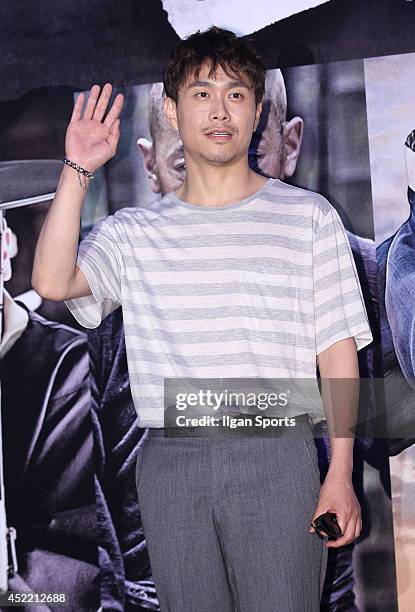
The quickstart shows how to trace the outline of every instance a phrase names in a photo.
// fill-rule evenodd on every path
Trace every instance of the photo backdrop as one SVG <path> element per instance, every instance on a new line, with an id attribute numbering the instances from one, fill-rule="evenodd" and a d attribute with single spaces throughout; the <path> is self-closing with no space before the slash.
<path id="1" fill-rule="evenodd" d="M 148 203 L 180 185 L 186 173 L 179 137 L 165 128 L 160 108 L 162 66 L 178 37 L 161 2 L 123 3 L 122 9 L 102 0 L 88 7 L 71 5 L 71 11 L 46 2 L 43 15 L 26 6 L 17 19 L 15 4 L 5 2 L 2 9 L 3 22 L 11 25 L 2 41 L 11 62 L 4 63 L 0 110 L 0 203 L 4 205 L 6 221 L 17 238 L 17 251 L 11 259 L 12 275 L 4 284 L 4 329 L 0 344 L 5 498 L 8 524 L 16 527 L 19 571 L 9 582 L 9 590 L 66 591 L 70 597 L 65 610 L 158 610 L 136 495 L 134 476 L 143 431 L 138 428 L 129 388 L 121 309 L 111 314 L 97 330 L 80 329 L 64 304 L 41 299 L 32 289 L 30 279 L 37 237 L 56 188 L 62 166 L 65 131 L 77 93 L 108 80 L 126 96 L 118 155 L 98 172 L 88 194 L 82 217 L 81 236 L 85 236 L 95 222 L 122 207 Z M 412 354 L 411 329 L 401 338 L 394 327 L 400 320 L 411 321 L 411 300 L 389 320 L 386 305 L 390 243 L 410 215 L 404 143 L 413 126 L 414 48 L 410 18 L 414 9 L 410 2 L 341 2 L 334 0 L 264 27 L 254 35 L 272 61 L 267 76 L 268 113 L 252 143 L 249 154 L 251 168 L 268 176 L 279 176 L 279 144 L 275 128 L 281 108 L 281 65 L 287 100 L 287 120 L 299 118 L 303 126 L 296 167 L 284 180 L 322 193 L 336 207 L 348 231 L 375 340 L 358 355 L 362 378 L 384 377 L 399 386 L 400 394 L 392 403 L 386 392 L 386 410 L 394 425 L 404 422 L 402 431 L 391 439 L 364 439 L 356 442 L 354 484 L 363 510 L 364 530 L 359 541 L 339 551 L 331 550 L 321 610 L 398 610 L 406 612 L 413 597 L 413 578 L 408 569 L 414 552 L 407 534 L 414 530 L 412 473 L 414 464 L 412 423 L 413 385 L 400 354 Z M 329 462 L 326 446 L 317 438 L 322 478 Z M 63 31 L 74 33 L 71 55 L 63 51 Z M 411 272 L 411 259 L 405 261 L 402 291 Z"/>

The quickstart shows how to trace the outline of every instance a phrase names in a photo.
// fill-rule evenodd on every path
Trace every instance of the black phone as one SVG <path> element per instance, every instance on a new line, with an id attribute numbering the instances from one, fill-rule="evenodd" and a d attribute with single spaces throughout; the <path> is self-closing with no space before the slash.
<path id="1" fill-rule="evenodd" d="M 322 539 L 324 539 L 325 535 L 332 539 L 336 539 L 343 535 L 337 520 L 336 513 L 326 512 L 315 519 L 312 524 L 313 528 L 315 529 L 318 536 Z M 324 531 L 324 534 L 320 533 Z"/>

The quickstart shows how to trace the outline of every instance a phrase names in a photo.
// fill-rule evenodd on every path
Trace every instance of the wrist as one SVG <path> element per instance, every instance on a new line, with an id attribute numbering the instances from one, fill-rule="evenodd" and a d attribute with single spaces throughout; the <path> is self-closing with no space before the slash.
<path id="1" fill-rule="evenodd" d="M 62 161 L 66 159 L 71 163 L 68 164 L 64 163 L 70 167 L 77 166 L 84 170 L 88 173 L 94 173 L 98 168 L 93 169 L 91 160 L 87 160 L 83 159 L 75 154 L 73 156 L 72 154 L 68 155 L 66 153 Z"/>
<path id="2" fill-rule="evenodd" d="M 63 164 L 62 173 L 61 173 L 64 178 L 68 178 L 69 180 L 73 180 L 77 183 L 78 183 L 77 172 L 75 169 L 65 164 Z M 84 178 L 88 181 L 92 180 L 87 177 Z"/>
<path id="3" fill-rule="evenodd" d="M 81 165 L 76 162 L 72 159 L 66 157 L 63 159 L 63 163 L 74 169 L 79 173 L 89 178 L 93 179 L 94 177 L 94 173 L 87 168 L 86 166 L 90 167 L 89 163 Z"/>
<path id="4" fill-rule="evenodd" d="M 86 192 L 90 181 L 94 177 L 90 177 L 86 175 L 81 171 L 66 163 L 63 163 L 62 176 L 62 180 L 67 181 L 73 184 L 76 184 Z M 77 165 L 82 168 L 80 164 Z"/>
<path id="5" fill-rule="evenodd" d="M 331 481 L 337 481 L 343 483 L 352 483 L 352 478 L 353 468 L 350 466 L 338 466 L 330 464 L 327 472 L 326 479 L 329 479 Z"/>

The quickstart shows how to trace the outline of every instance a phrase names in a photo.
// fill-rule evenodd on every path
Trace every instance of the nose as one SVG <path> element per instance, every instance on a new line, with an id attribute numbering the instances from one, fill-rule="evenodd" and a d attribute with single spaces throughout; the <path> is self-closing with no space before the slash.
<path id="1" fill-rule="evenodd" d="M 214 96 L 213 100 L 209 115 L 211 120 L 225 121 L 230 119 L 230 114 L 228 109 L 222 96 Z"/>

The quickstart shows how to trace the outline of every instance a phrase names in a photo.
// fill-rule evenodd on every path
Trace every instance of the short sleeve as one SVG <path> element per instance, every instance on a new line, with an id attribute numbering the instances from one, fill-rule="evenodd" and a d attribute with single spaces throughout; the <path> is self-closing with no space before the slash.
<path id="1" fill-rule="evenodd" d="M 102 320 L 121 304 L 121 281 L 122 255 L 120 251 L 114 226 L 114 214 L 97 223 L 79 245 L 76 263 L 86 277 L 92 293 L 88 296 L 68 300 L 64 302 L 80 325 L 90 329 L 98 327 Z"/>
<path id="2" fill-rule="evenodd" d="M 318 211 L 313 238 L 313 283 L 316 350 L 317 355 L 342 339 L 353 337 L 358 351 L 371 343 L 373 339 L 357 271 L 352 252 L 343 223 L 334 207 L 324 199 L 325 206 Z"/>

